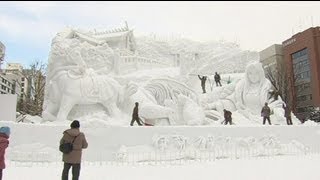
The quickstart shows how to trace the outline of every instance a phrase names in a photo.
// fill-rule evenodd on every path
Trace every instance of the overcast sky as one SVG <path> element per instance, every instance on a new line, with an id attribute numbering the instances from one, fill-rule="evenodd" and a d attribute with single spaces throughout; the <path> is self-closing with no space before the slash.
<path id="1" fill-rule="evenodd" d="M 131 28 L 133 28 L 136 35 L 147 35 L 154 33 L 163 36 L 170 36 L 175 35 L 198 41 L 223 40 L 239 43 L 242 49 L 259 51 L 275 43 L 281 43 L 292 36 L 293 34 L 313 26 L 320 26 L 320 2 L 216 2 L 98 2 L 6 2 L 2 1 L 0 4 L 0 41 L 6 45 L 6 62 L 17 62 L 27 66 L 34 60 L 38 59 L 47 62 L 51 41 L 54 36 L 65 27 L 69 26 L 79 28 L 90 29 L 109 29 L 123 26 L 126 20 Z"/>

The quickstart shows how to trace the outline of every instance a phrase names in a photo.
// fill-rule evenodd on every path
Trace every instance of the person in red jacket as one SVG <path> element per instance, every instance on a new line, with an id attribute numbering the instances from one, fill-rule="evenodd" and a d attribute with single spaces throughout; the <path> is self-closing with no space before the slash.
<path id="1" fill-rule="evenodd" d="M 9 140 L 8 140 L 10 136 L 10 128 L 6 126 L 0 128 L 0 180 L 2 180 L 3 168 L 4 170 L 6 166 L 5 163 L 5 154 L 6 148 L 7 148 L 9 144 Z"/>

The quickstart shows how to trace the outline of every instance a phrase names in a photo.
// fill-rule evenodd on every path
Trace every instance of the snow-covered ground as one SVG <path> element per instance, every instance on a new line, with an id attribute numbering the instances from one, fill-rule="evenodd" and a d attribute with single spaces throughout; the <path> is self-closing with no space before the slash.
<path id="1" fill-rule="evenodd" d="M 235 160 L 222 160 L 211 162 L 197 162 L 181 165 L 134 165 L 110 165 L 98 163 L 82 163 L 80 179 L 85 180 L 165 180 L 210 180 L 214 179 L 225 180 L 283 180 L 287 179 L 294 180 L 299 180 L 303 179 L 308 180 L 320 180 L 320 175 L 318 169 L 320 161 L 320 155 L 310 155 L 308 156 L 294 156 L 270 158 Z M 33 163 L 26 163 L 22 164 L 10 162 L 4 172 L 4 179 L 13 180 L 55 180 L 60 178 L 63 165 L 62 163 L 39 164 Z"/>

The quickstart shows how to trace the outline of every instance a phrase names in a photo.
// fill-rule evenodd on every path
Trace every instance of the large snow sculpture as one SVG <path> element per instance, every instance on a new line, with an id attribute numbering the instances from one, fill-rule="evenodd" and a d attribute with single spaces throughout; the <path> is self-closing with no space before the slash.
<path id="1" fill-rule="evenodd" d="M 109 115 L 113 117 L 120 115 L 120 111 L 117 105 L 123 101 L 123 97 L 129 96 L 137 91 L 135 86 L 122 86 L 109 75 L 112 73 L 114 61 L 119 57 L 106 43 L 100 42 L 100 43 L 82 40 L 77 32 L 69 29 L 58 34 L 53 41 L 49 61 L 48 68 L 43 116 L 44 120 L 66 120 L 69 113 L 75 105 L 98 104 L 102 104 L 107 110 Z"/>
<path id="2" fill-rule="evenodd" d="M 249 64 L 246 68 L 245 77 L 236 84 L 226 85 L 220 94 L 220 99 L 217 101 L 209 103 L 206 107 L 208 109 L 212 109 L 217 111 L 223 114 L 223 109 L 234 111 L 238 111 L 233 115 L 241 115 L 235 117 L 240 118 L 232 120 L 237 124 L 237 120 L 245 121 L 249 119 L 249 123 L 253 123 L 255 122 L 261 124 L 261 118 L 260 116 L 261 110 L 265 103 L 267 102 L 273 113 L 271 117 L 272 122 L 276 124 L 285 124 L 284 112 L 282 108 L 282 104 L 285 104 L 280 97 L 277 101 L 269 95 L 272 90 L 270 81 L 265 77 L 264 71 L 261 63 L 256 62 Z M 217 118 L 221 118 L 221 116 Z"/>

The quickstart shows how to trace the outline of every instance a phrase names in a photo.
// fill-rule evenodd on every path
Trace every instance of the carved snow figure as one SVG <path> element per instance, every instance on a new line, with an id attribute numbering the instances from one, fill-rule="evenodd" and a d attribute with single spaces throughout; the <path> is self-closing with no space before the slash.
<path id="1" fill-rule="evenodd" d="M 73 107 L 77 104 L 94 104 L 99 103 L 106 107 L 110 116 L 115 117 L 120 117 L 120 111 L 117 104 L 123 102 L 123 97 L 129 96 L 136 91 L 136 86 L 126 87 L 121 86 L 118 82 L 111 78 L 107 76 L 102 75 L 98 75 L 91 69 L 85 69 L 83 74 L 75 74 L 71 71 L 67 71 L 61 72 L 59 76 L 52 80 L 50 87 L 53 93 L 51 95 L 48 100 L 47 108 L 44 110 L 43 115 L 44 119 L 49 120 L 54 120 L 55 115 L 58 120 L 66 120 L 69 113 Z"/>
<path id="2" fill-rule="evenodd" d="M 152 137 L 153 145 L 156 150 L 165 151 L 168 147 L 169 141 L 167 136 L 161 135 L 156 135 Z"/>
<path id="3" fill-rule="evenodd" d="M 248 121 L 248 119 L 251 124 L 253 122 L 261 124 L 260 119 L 260 111 L 266 101 L 274 114 L 270 118 L 277 124 L 284 124 L 285 120 L 283 116 L 284 112 L 282 108 L 281 109 L 283 102 L 281 97 L 277 100 L 269 96 L 272 89 L 271 84 L 269 80 L 265 78 L 264 71 L 261 63 L 252 63 L 247 66 L 244 79 L 240 80 L 236 85 L 229 85 L 224 88 L 221 93 L 220 98 L 217 102 L 210 103 L 205 107 L 208 109 L 212 109 L 222 113 L 224 109 L 228 109 L 233 112 L 233 111 L 237 111 L 236 115 L 242 115 L 241 121 Z M 233 123 L 237 124 L 237 119 L 235 119 Z"/>
<path id="4" fill-rule="evenodd" d="M 44 107 L 43 119 L 52 121 L 57 120 L 66 120 L 69 113 L 75 105 L 91 105 L 100 104 L 106 108 L 107 114 L 111 117 L 119 117 L 121 113 L 118 107 L 124 100 L 123 98 L 131 95 L 136 92 L 137 88 L 136 85 L 127 85 L 123 86 L 113 79 L 111 75 L 114 62 L 118 55 L 114 53 L 112 49 L 105 42 L 97 43 L 79 38 L 80 35 L 74 30 L 66 30 L 66 31 L 59 33 L 53 40 L 52 48 L 50 54 L 48 67 Z"/>
<path id="5" fill-rule="evenodd" d="M 196 93 L 184 84 L 171 79 L 153 79 L 140 88 L 138 88 L 137 92 L 128 98 L 126 105 L 123 109 L 127 109 L 135 103 L 133 102 L 139 102 L 140 110 L 139 108 L 140 117 L 147 122 L 154 125 L 200 125 L 204 124 L 205 115 L 203 110 L 198 103 L 198 99 Z"/>

